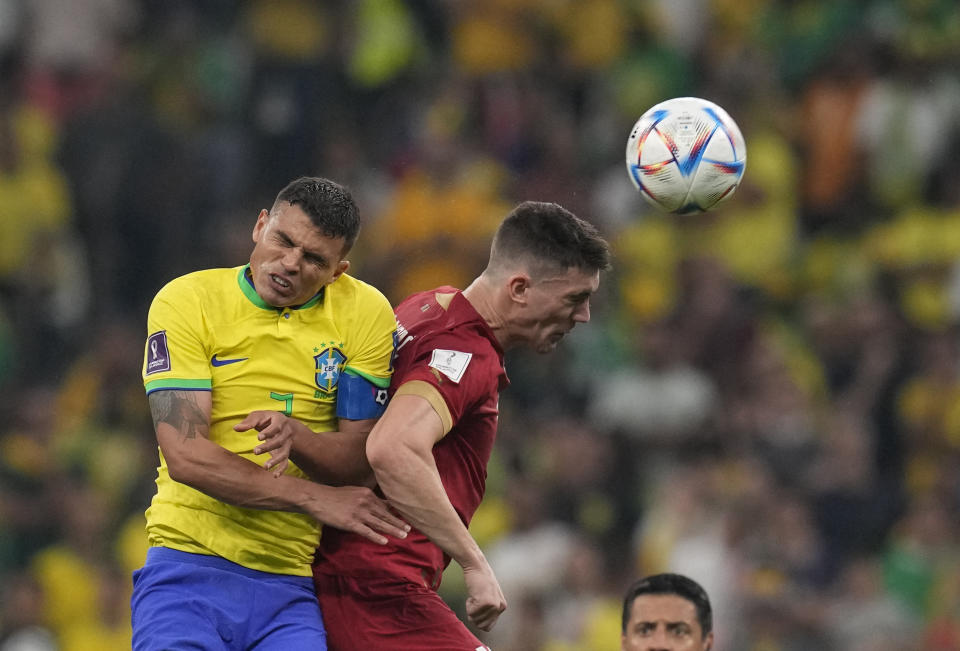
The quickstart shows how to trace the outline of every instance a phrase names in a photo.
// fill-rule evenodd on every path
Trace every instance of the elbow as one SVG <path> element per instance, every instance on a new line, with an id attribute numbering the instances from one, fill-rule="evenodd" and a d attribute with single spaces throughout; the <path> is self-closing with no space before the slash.
<path id="1" fill-rule="evenodd" d="M 368 462 L 375 475 L 379 477 L 383 474 L 389 472 L 391 466 L 391 462 L 395 459 L 395 450 L 390 450 L 388 446 L 378 437 L 369 436 L 367 440 L 366 445 L 366 454 Z"/>
<path id="2" fill-rule="evenodd" d="M 168 476 L 176 482 L 188 485 L 193 486 L 195 482 L 195 472 L 193 472 L 193 465 L 186 459 L 176 455 L 165 455 Z"/>
<path id="3" fill-rule="evenodd" d="M 179 483 L 189 484 L 189 474 L 182 464 L 176 463 L 171 463 L 168 459 L 167 468 L 168 474 L 171 479 Z"/>
<path id="4" fill-rule="evenodd" d="M 419 449 L 401 441 L 388 440 L 386 442 L 368 441 L 367 451 L 369 464 L 380 488 L 389 496 L 393 490 L 399 486 L 408 485 L 425 465 L 427 456 L 432 460 L 432 455 L 429 449 L 425 451 Z"/>
<path id="5" fill-rule="evenodd" d="M 367 442 L 366 450 L 368 463 L 378 483 L 382 489 L 386 485 L 392 485 L 401 480 L 416 464 L 416 460 L 419 456 L 416 451 L 405 443 L 396 441 L 388 437 L 380 438 L 371 436 Z"/>

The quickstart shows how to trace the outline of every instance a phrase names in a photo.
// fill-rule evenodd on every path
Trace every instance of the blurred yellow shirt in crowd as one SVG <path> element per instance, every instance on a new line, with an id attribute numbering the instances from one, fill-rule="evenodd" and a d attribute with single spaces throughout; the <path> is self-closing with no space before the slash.
<path id="1" fill-rule="evenodd" d="M 12 142 L 0 146 L 12 146 L 15 167 L 5 170 L 0 165 L 0 279 L 7 278 L 41 255 L 42 235 L 60 232 L 68 224 L 71 217 L 72 205 L 66 179 L 50 158 L 55 136 L 54 126 L 38 111 L 27 107 L 14 111 L 9 136 Z M 0 125 L 0 138 L 4 129 Z"/>

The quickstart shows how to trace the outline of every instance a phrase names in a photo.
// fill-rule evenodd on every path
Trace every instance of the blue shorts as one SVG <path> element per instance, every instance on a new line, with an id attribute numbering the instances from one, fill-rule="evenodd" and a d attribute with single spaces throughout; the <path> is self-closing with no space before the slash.
<path id="1" fill-rule="evenodd" d="M 133 573 L 134 588 L 131 600 L 133 648 L 138 651 L 220 650 L 227 651 L 238 650 L 327 651 L 326 634 L 311 577 L 280 575 L 249 569 L 220 557 L 188 553 L 161 547 L 153 547 L 148 550 L 145 566 Z"/>

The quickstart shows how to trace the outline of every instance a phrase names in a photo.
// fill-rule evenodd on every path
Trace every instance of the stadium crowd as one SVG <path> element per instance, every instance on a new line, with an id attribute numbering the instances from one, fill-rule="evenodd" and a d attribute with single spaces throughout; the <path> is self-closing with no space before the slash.
<path id="1" fill-rule="evenodd" d="M 379 287 L 394 304 L 413 291 L 443 283 L 462 287 L 483 267 L 492 230 L 511 204 L 526 199 L 553 201 L 596 223 L 615 248 L 615 268 L 602 282 L 590 325 L 578 328 L 548 361 L 513 352 L 486 500 L 471 526 L 500 579 L 510 606 L 486 641 L 498 651 L 597 651 L 618 645 L 621 592 L 637 577 L 666 570 L 692 576 L 711 594 L 718 651 L 945 651 L 960 648 L 960 170 L 960 6 L 952 0 L 461 0 L 367 0 L 317 3 L 306 0 L 0 0 L 0 651 L 128 649 L 130 573 L 144 561 L 143 513 L 153 492 L 157 448 L 140 376 L 148 301 L 167 280 L 198 267 L 241 265 L 250 251 L 255 206 L 269 207 L 275 189 L 302 173 L 327 176 L 351 187 L 365 220 L 350 273 Z M 657 101 L 679 95 L 703 96 L 726 108 L 743 130 L 749 148 L 746 175 L 734 199 L 709 214 L 679 217 L 656 213 L 633 190 L 622 162 L 626 137 L 637 116 Z M 440 588 L 453 608 L 462 603 L 462 579 L 451 569 Z"/>

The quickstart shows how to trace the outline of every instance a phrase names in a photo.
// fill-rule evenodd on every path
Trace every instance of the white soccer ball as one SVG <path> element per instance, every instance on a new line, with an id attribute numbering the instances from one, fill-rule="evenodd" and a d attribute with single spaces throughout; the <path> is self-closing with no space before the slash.
<path id="1" fill-rule="evenodd" d="M 710 101 L 693 97 L 678 97 L 656 104 L 644 113 L 633 127 L 626 145 L 626 164 L 630 178 L 645 199 L 658 208 L 671 213 L 688 214 L 707 211 L 733 195 L 743 176 L 746 160 L 745 141 L 737 125 L 724 109 Z"/>

